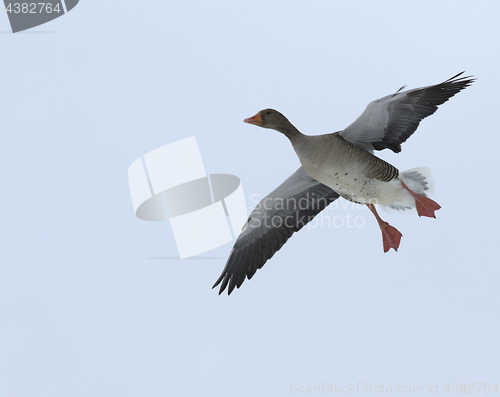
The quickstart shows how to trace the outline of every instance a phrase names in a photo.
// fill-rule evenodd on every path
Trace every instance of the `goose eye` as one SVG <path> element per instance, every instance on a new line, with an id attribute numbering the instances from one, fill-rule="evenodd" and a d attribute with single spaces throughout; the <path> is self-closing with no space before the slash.
<path id="1" fill-rule="evenodd" d="M 266 114 L 268 115 L 272 112 L 269 111 L 267 111 Z"/>

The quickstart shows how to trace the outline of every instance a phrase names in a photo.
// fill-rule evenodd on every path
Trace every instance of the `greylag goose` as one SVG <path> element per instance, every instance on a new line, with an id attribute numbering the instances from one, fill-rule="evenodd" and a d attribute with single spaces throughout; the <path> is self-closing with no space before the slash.
<path id="1" fill-rule="evenodd" d="M 435 218 L 435 211 L 442 207 L 426 195 L 428 176 L 425 169 L 419 168 L 403 172 L 373 154 L 374 150 L 389 149 L 396 153 L 401 152 L 401 146 L 416 130 L 421 120 L 435 112 L 437 107 L 468 86 L 475 80 L 472 76 L 462 77 L 463 72 L 439 84 L 402 92 L 403 87 L 393 94 L 371 102 L 359 118 L 342 131 L 323 135 L 309 136 L 302 134 L 284 115 L 273 109 L 266 109 L 243 121 L 250 124 L 279 131 L 289 139 L 302 165 L 296 172 L 260 202 L 250 215 L 230 254 L 222 273 L 213 288 L 221 283 L 219 294 L 229 285 L 228 294 L 240 287 L 246 278 L 250 279 L 283 245 L 293 234 L 309 222 L 331 202 L 340 196 L 350 201 L 367 205 L 376 218 L 382 233 L 384 252 L 398 249 L 402 235 L 398 230 L 381 219 L 376 210 L 374 204 L 402 210 L 415 207 L 418 215 Z"/>

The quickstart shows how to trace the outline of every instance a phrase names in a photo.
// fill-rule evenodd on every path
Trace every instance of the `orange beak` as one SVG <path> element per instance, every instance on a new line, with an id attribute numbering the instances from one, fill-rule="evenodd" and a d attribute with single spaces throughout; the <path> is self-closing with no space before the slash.
<path id="1" fill-rule="evenodd" d="M 263 122 L 262 119 L 260 112 L 255 115 L 249 118 L 244 119 L 244 122 L 249 124 L 258 125 L 262 125 Z"/>

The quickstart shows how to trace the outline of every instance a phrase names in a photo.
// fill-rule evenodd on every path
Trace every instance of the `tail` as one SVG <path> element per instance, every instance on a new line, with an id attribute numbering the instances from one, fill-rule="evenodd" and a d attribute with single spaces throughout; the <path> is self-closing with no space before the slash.
<path id="1" fill-rule="evenodd" d="M 418 167 L 399 173 L 399 179 L 403 181 L 409 189 L 422 196 L 427 197 L 433 194 L 433 188 L 434 184 L 430 169 L 426 167 Z M 397 203 L 393 203 L 388 205 L 382 205 L 381 208 L 387 212 L 400 211 L 405 211 L 415 209 L 415 201 L 408 194 L 408 200 L 402 200 Z"/>
<path id="2" fill-rule="evenodd" d="M 430 169 L 426 167 L 419 167 L 412 169 L 408 170 L 401 173 L 399 177 L 407 186 L 409 188 L 416 193 L 426 197 L 433 194 L 434 181 L 433 180 Z"/>

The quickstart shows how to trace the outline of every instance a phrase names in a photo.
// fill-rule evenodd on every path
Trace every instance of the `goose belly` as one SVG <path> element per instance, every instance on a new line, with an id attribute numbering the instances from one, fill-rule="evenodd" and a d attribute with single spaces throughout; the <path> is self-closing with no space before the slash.
<path id="1" fill-rule="evenodd" d="M 386 205 L 398 202 L 411 200 L 411 196 L 402 186 L 398 179 L 394 179 L 388 182 L 383 181 L 366 177 L 364 172 L 353 169 L 346 169 L 322 168 L 322 169 L 311 170 L 311 176 L 320 182 L 326 185 L 348 200 L 363 204 L 368 203 Z M 309 170 L 305 167 L 306 171 Z"/>

